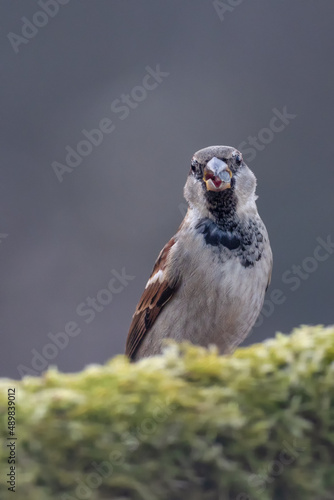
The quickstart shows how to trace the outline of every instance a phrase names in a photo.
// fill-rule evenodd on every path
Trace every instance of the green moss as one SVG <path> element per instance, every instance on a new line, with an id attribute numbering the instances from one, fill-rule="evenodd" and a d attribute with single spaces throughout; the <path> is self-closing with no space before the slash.
<path id="1" fill-rule="evenodd" d="M 0 380 L 1 437 L 5 444 L 1 451 L 0 498 L 22 500 L 78 499 L 109 500 L 184 500 L 266 499 L 281 500 L 324 500 L 334 498 L 334 328 L 302 327 L 289 336 L 278 335 L 276 339 L 238 351 L 231 357 L 219 357 L 215 350 L 208 351 L 194 346 L 170 346 L 162 356 L 131 364 L 120 355 L 104 366 L 91 366 L 79 374 L 63 374 L 51 369 L 40 378 L 27 377 L 21 382 Z M 7 388 L 16 386 L 17 444 L 17 490 L 15 494 L 8 492 L 6 481 L 8 449 L 5 442 L 8 436 L 7 421 Z"/>

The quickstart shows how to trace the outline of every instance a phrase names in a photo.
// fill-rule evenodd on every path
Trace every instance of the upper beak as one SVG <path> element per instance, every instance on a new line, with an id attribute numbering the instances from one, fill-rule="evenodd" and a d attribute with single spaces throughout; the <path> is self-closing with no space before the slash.
<path id="1" fill-rule="evenodd" d="M 227 164 L 223 161 L 215 157 L 213 157 L 207 164 L 204 170 L 204 175 L 203 179 L 206 184 L 207 191 L 222 191 L 231 188 L 231 183 L 232 173 Z"/>

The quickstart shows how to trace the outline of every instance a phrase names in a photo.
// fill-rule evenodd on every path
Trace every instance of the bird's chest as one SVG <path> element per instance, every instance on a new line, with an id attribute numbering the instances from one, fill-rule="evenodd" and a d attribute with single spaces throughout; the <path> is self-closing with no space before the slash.
<path id="1" fill-rule="evenodd" d="M 191 327 L 189 334 L 190 340 L 197 342 L 199 336 L 204 334 L 208 336 L 208 343 L 215 343 L 219 345 L 222 341 L 222 328 L 225 332 L 224 343 L 230 343 L 246 335 L 249 329 L 249 324 L 254 322 L 262 306 L 267 277 L 262 263 L 262 252 L 254 235 L 250 239 L 252 243 L 252 248 L 248 248 L 246 253 L 241 249 L 246 247 L 242 241 L 240 243 L 230 235 L 212 235 L 198 231 L 187 236 L 188 240 L 184 246 L 188 251 L 183 255 L 184 271 L 180 294 L 180 298 L 185 305 L 187 322 Z M 223 238 L 227 238 L 227 245 L 219 243 Z M 261 258 L 258 258 L 258 252 L 261 252 Z"/>
<path id="2" fill-rule="evenodd" d="M 244 266 L 242 263 L 242 258 L 234 251 L 223 251 L 209 247 L 211 246 L 204 244 L 200 238 L 194 240 L 191 252 L 187 259 L 188 260 L 184 274 L 183 285 L 184 293 L 193 298 L 189 301 L 190 307 L 197 308 L 199 305 L 204 307 L 206 311 L 221 313 L 226 314 L 233 309 L 242 307 L 246 303 L 250 301 L 257 287 L 262 285 L 258 281 L 258 275 L 261 275 L 260 269 L 262 265 Z"/>

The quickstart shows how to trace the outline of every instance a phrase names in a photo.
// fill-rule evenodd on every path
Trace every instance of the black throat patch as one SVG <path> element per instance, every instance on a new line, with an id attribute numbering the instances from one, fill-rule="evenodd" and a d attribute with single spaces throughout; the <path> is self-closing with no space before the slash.
<path id="1" fill-rule="evenodd" d="M 255 220 L 249 220 L 246 224 L 234 222 L 233 226 L 229 220 L 226 226 L 217 223 L 209 218 L 203 218 L 196 224 L 196 230 L 203 235 L 206 244 L 215 247 L 223 247 L 233 252 L 234 255 L 239 258 L 242 266 L 246 268 L 254 266 L 256 262 L 261 259 L 264 247 L 264 238 L 259 225 Z M 220 257 L 223 261 L 228 258 L 226 252 L 221 252 Z"/>
<path id="2" fill-rule="evenodd" d="M 203 234 L 205 241 L 208 245 L 216 246 L 221 245 L 231 250 L 237 249 L 241 244 L 241 238 L 237 235 L 233 234 L 230 231 L 219 228 L 215 223 L 215 222 L 208 218 L 204 218 L 196 225 L 196 229 Z"/>
<path id="3" fill-rule="evenodd" d="M 209 211 L 213 216 L 219 226 L 223 225 L 224 229 L 229 226 L 234 226 L 236 222 L 236 215 L 237 199 L 234 190 L 235 180 L 232 176 L 231 183 L 231 188 L 221 192 L 207 191 L 205 187 L 203 187 L 205 192 L 206 204 Z"/>

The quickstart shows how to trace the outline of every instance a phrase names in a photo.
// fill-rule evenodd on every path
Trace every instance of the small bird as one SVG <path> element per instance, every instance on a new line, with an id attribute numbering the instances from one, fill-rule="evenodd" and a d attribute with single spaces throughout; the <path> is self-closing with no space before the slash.
<path id="1" fill-rule="evenodd" d="M 126 354 L 132 361 L 161 353 L 165 338 L 179 342 L 186 341 L 206 347 L 214 343 L 221 353 L 231 353 L 245 338 L 253 326 L 261 310 L 266 290 L 270 282 L 272 266 L 272 253 L 267 230 L 258 213 L 256 203 L 256 178 L 244 161 L 240 152 L 233 147 L 221 146 L 212 146 L 200 150 L 193 155 L 189 174 L 184 189 L 184 196 L 188 204 L 188 211 L 177 232 L 160 252 L 133 317 L 126 343 Z"/>

